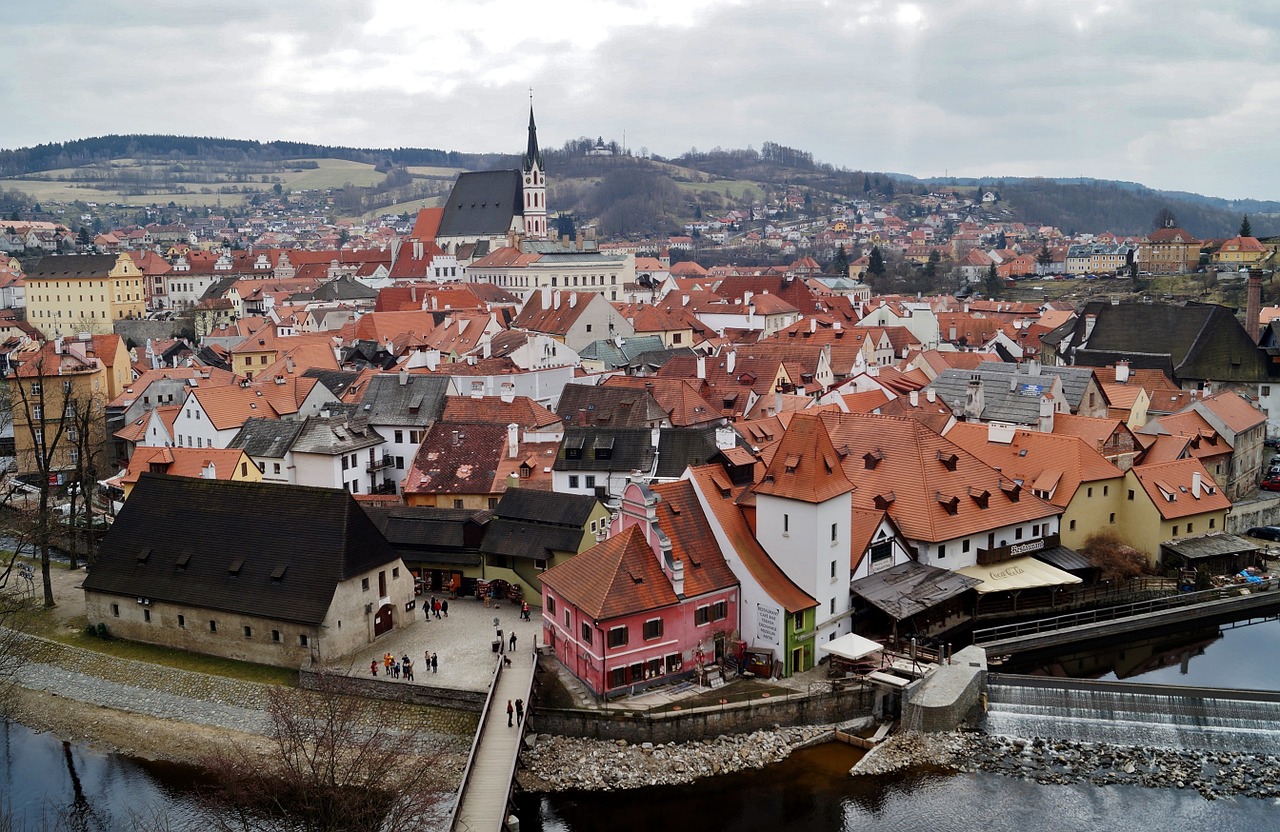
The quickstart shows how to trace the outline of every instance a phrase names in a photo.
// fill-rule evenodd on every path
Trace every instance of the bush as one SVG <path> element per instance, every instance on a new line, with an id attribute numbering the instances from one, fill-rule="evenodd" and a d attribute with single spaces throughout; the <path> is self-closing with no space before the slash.
<path id="1" fill-rule="evenodd" d="M 1145 554 L 1124 543 L 1117 533 L 1110 531 L 1102 531 L 1089 536 L 1080 552 L 1094 565 L 1101 568 L 1101 579 L 1124 581 L 1151 571 Z"/>
<path id="2" fill-rule="evenodd" d="M 105 623 L 100 622 L 96 626 L 96 635 L 104 640 L 109 638 L 109 634 Z"/>

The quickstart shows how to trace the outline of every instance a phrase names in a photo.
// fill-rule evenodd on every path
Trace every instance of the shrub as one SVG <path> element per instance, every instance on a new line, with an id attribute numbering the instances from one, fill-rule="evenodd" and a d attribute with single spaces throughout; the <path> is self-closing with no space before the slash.
<path id="1" fill-rule="evenodd" d="M 1151 572 L 1146 557 L 1143 553 L 1124 543 L 1117 533 L 1109 530 L 1095 533 L 1087 538 L 1081 552 L 1093 565 L 1101 568 L 1101 579 L 1123 581 Z"/>

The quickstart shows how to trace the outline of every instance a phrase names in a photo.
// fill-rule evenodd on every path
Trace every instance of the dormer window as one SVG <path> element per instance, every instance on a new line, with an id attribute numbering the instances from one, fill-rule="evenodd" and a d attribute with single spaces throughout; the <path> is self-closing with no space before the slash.
<path id="1" fill-rule="evenodd" d="M 936 455 L 938 460 L 950 471 L 955 471 L 958 463 L 958 456 L 954 453 L 939 450 Z"/>
<path id="2" fill-rule="evenodd" d="M 940 492 L 935 492 L 935 499 L 949 515 L 956 515 L 958 512 L 959 498 L 952 495 L 945 495 Z"/>
<path id="3" fill-rule="evenodd" d="M 874 450 L 863 455 L 865 469 L 870 470 L 874 470 L 879 463 L 885 458 L 882 450 L 878 448 Z"/>

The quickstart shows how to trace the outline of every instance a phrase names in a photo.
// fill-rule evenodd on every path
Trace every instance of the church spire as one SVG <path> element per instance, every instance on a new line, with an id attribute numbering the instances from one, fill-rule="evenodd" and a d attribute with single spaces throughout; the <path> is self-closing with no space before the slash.
<path id="1" fill-rule="evenodd" d="M 540 169 L 544 166 L 537 139 L 537 132 L 532 103 L 531 101 L 530 106 L 528 133 L 528 143 L 526 152 L 523 158 L 523 170 L 531 171 L 535 165 Z"/>

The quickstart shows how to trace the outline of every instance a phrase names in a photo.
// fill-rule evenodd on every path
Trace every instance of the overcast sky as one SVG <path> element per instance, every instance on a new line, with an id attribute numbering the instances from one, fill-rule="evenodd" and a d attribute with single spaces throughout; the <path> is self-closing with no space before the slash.
<path id="1" fill-rule="evenodd" d="M 222 0 L 216 4 L 168 0 L 46 0 L 6 8 L 0 57 L 1 146 L 9 148 L 116 133 L 160 133 L 376 147 L 419 146 L 464 151 L 520 152 L 531 86 L 543 147 L 598 134 L 667 157 L 698 149 L 756 147 L 768 140 L 811 151 L 818 160 L 854 168 L 933 176 L 1093 176 L 1232 198 L 1280 199 L 1280 167 L 1272 160 L 1274 116 L 1280 109 L 1280 3 L 1194 0 L 714 0 Z"/>

